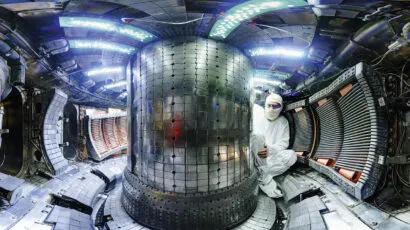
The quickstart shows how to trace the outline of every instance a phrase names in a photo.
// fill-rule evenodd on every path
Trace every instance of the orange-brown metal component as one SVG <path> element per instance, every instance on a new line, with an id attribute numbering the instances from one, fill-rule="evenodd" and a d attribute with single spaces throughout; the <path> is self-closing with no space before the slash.
<path id="1" fill-rule="evenodd" d="M 340 168 L 338 172 L 344 177 L 349 180 L 355 183 L 358 181 L 361 175 L 361 172 L 354 171 L 342 168 Z"/>
<path id="2" fill-rule="evenodd" d="M 299 156 L 303 156 L 305 152 L 297 152 L 295 153 Z"/>
<path id="3" fill-rule="evenodd" d="M 351 90 L 353 86 L 350 82 L 349 84 L 348 84 L 341 89 L 339 91 L 342 97 L 343 96 L 347 93 L 347 92 Z"/>
<path id="4" fill-rule="evenodd" d="M 326 98 L 322 99 L 317 102 L 319 106 L 320 106 L 327 102 L 328 100 L 329 99 Z"/>
<path id="5" fill-rule="evenodd" d="M 322 158 L 318 158 L 317 161 L 319 163 L 326 166 L 330 163 L 330 159 Z"/>

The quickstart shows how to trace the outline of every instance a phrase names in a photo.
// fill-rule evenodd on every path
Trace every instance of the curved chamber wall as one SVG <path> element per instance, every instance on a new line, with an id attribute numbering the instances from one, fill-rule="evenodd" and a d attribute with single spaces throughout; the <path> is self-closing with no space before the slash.
<path id="1" fill-rule="evenodd" d="M 135 220 L 148 227 L 160 229 L 172 228 L 201 229 L 220 229 L 232 227 L 249 217 L 255 209 L 257 200 L 257 183 L 252 158 L 248 150 L 250 125 L 249 92 L 249 77 L 252 66 L 247 57 L 237 49 L 220 42 L 196 37 L 184 37 L 154 43 L 143 48 L 134 63 L 129 102 L 131 125 L 130 133 L 132 142 L 129 161 L 125 174 L 122 202 L 126 210 Z"/>

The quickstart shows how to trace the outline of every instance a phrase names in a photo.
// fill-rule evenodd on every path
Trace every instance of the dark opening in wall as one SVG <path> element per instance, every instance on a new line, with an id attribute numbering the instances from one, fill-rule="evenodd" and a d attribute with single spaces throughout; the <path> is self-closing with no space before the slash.
<path id="1" fill-rule="evenodd" d="M 2 172 L 11 175 L 16 175 L 20 174 L 24 170 L 25 158 L 25 152 L 23 147 L 24 135 L 24 116 L 24 109 L 23 105 L 24 101 L 23 96 L 17 88 L 13 88 L 12 92 L 10 93 L 2 103 L 4 107 L 3 125 L 2 129 L 8 129 L 10 133 L 2 134 L 2 141 L 0 151 L 0 172 Z"/>
<path id="2" fill-rule="evenodd" d="M 79 134 L 80 130 L 79 125 L 79 113 L 78 106 L 75 105 L 71 103 L 67 103 L 67 104 L 64 109 L 63 139 L 64 144 L 65 144 L 63 148 L 63 154 L 66 159 L 75 159 L 78 153 L 77 148 L 78 148 Z"/>

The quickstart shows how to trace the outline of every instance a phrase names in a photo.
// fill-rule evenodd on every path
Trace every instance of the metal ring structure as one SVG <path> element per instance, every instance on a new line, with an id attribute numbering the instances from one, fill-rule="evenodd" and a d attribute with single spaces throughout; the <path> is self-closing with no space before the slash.
<path id="1" fill-rule="evenodd" d="M 256 173 L 240 184 L 227 188 L 203 194 L 198 193 L 193 195 L 167 192 L 156 190 L 149 186 L 143 184 L 138 178 L 129 171 L 125 170 L 124 175 L 122 200 L 122 204 L 127 213 L 139 223 L 150 228 L 157 229 L 230 229 L 240 224 L 248 219 L 254 211 L 258 202 L 258 183 L 256 179 Z"/>

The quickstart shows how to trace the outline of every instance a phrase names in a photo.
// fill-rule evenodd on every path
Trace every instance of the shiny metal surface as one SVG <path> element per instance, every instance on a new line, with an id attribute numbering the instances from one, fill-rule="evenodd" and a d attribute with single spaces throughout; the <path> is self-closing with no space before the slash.
<path id="1" fill-rule="evenodd" d="M 367 106 L 364 93 L 358 84 L 355 84 L 351 90 L 344 96 L 338 100 L 345 124 L 343 143 L 341 153 L 335 166 L 355 171 L 363 171 L 370 147 L 370 141 L 372 132 L 369 108 Z"/>
<path id="2" fill-rule="evenodd" d="M 327 158 L 335 160 L 340 152 L 342 147 L 343 139 L 343 122 L 341 113 L 340 109 L 337 105 L 337 101 L 333 98 L 329 98 L 327 102 L 317 108 L 316 110 L 319 117 L 320 130 L 321 134 L 320 137 L 320 141 L 316 152 L 315 157 L 320 158 Z"/>
<path id="3" fill-rule="evenodd" d="M 110 230 L 115 229 L 132 229 L 145 230 L 150 229 L 141 225 L 128 216 L 127 212 L 121 204 L 120 199 L 123 188 L 119 187 L 116 187 L 109 196 L 105 203 L 103 211 L 103 216 L 110 216 L 111 218 L 105 224 L 106 228 Z M 276 219 L 276 205 L 275 200 L 270 198 L 263 194 L 259 194 L 258 197 L 257 206 L 251 217 L 241 224 L 232 229 L 238 230 L 242 230 L 255 229 L 259 230 L 272 229 L 273 226 Z M 190 229 L 194 229 L 192 226 Z"/>
<path id="4" fill-rule="evenodd" d="M 358 64 L 350 68 L 343 73 L 327 87 L 314 94 L 309 100 L 312 104 L 325 97 L 329 99 L 323 104 L 316 107 L 316 111 L 319 119 L 320 129 L 320 140 L 318 148 L 313 160 L 308 161 L 310 166 L 332 178 L 337 184 L 341 185 L 344 190 L 359 199 L 364 199 L 374 194 L 376 190 L 381 174 L 387 147 L 387 134 L 386 107 L 384 103 L 379 103 L 384 100 L 384 93 L 382 84 L 379 75 L 374 74 L 369 67 L 360 62 Z M 330 167 L 322 165 L 315 161 L 319 158 L 326 158 L 333 159 L 335 164 Z M 342 173 L 347 171 L 355 173 L 349 179 Z M 352 85 L 345 94 L 340 92 L 348 84 Z"/>
<path id="5" fill-rule="evenodd" d="M 137 122 L 134 130 L 135 134 L 133 153 L 137 160 L 134 169 L 141 180 L 146 184 L 163 191 L 182 192 L 190 193 L 195 192 L 204 192 L 221 189 L 239 182 L 246 178 L 252 173 L 253 169 L 249 155 L 247 151 L 250 115 L 249 110 L 249 93 L 248 76 L 251 66 L 247 58 L 238 50 L 219 42 L 191 37 L 184 42 L 184 38 L 159 42 L 144 48 L 135 64 L 134 85 L 136 94 L 133 105 Z"/>
<path id="6" fill-rule="evenodd" d="M 300 111 L 294 113 L 293 115 L 295 119 L 296 132 L 295 133 L 295 141 L 293 147 L 293 149 L 297 152 L 312 152 L 312 146 L 314 143 L 314 138 L 313 140 L 315 134 L 313 128 L 314 122 L 312 117 L 312 113 L 310 109 L 311 108 L 305 108 Z"/>
<path id="7" fill-rule="evenodd" d="M 127 212 L 137 221 L 153 228 L 171 228 L 170 224 L 179 228 L 201 224 L 197 228 L 224 228 L 231 227 L 247 218 L 255 209 L 257 202 L 257 186 L 253 161 L 248 151 L 250 126 L 249 91 L 249 82 L 251 63 L 240 51 L 223 43 L 196 37 L 181 37 L 170 40 L 165 40 L 144 47 L 140 52 L 134 64 L 131 91 L 129 110 L 132 127 L 130 127 L 132 145 L 128 165 L 133 173 L 126 172 L 122 202 Z M 199 203 L 215 201 L 221 199 L 219 203 L 203 204 L 197 214 L 185 210 L 196 210 Z M 164 201 L 151 201 L 153 196 L 163 197 Z M 172 221 L 166 218 L 175 215 Z M 229 197 L 223 191 L 229 191 Z"/>

